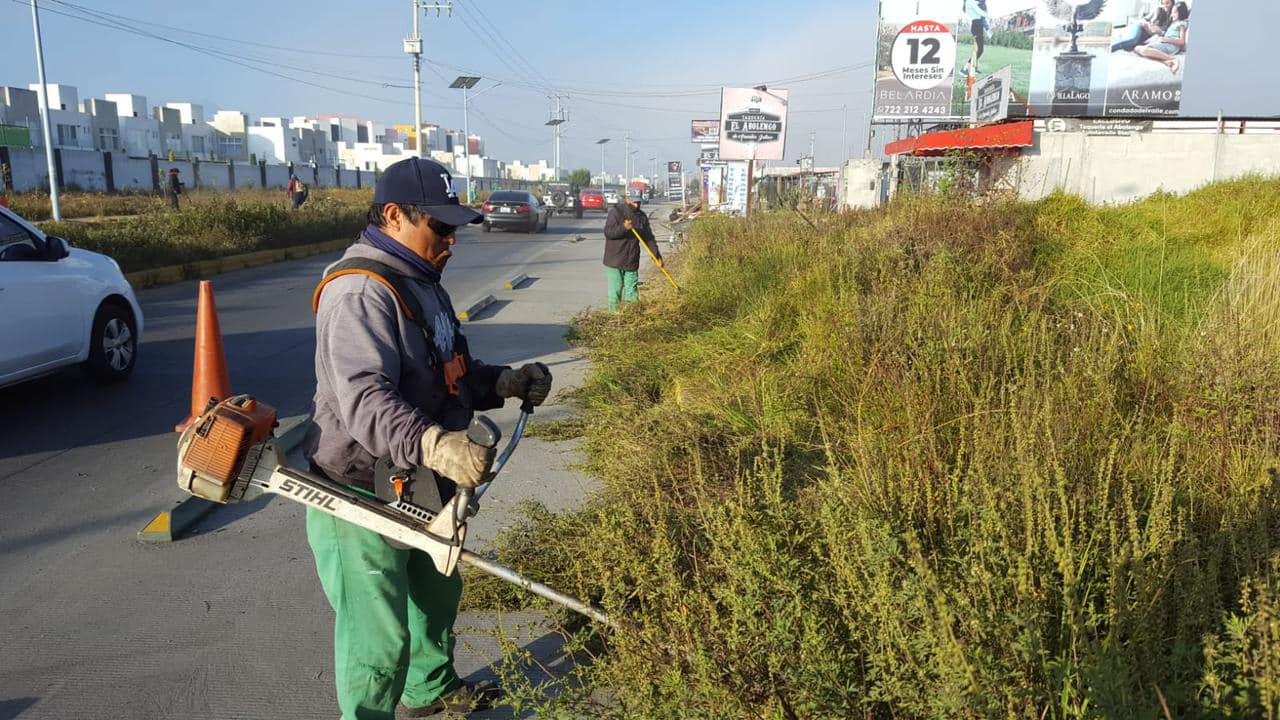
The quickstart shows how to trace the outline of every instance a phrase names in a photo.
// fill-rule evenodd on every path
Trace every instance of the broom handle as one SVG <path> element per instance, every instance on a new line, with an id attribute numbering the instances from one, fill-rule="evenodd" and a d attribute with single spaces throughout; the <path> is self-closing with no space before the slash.
<path id="1" fill-rule="evenodd" d="M 675 289 L 680 290 L 680 287 L 668 272 L 649 246 L 644 241 L 636 229 L 632 226 L 631 230 L 637 239 L 640 245 L 645 248 L 651 258 Z"/>

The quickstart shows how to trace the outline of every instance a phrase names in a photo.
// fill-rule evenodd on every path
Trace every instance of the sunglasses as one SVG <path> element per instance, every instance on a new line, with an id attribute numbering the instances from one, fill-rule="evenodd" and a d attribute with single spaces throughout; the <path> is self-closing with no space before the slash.
<path id="1" fill-rule="evenodd" d="M 455 234 L 460 226 L 447 224 L 434 218 L 428 218 L 428 227 L 441 238 L 446 238 Z"/>

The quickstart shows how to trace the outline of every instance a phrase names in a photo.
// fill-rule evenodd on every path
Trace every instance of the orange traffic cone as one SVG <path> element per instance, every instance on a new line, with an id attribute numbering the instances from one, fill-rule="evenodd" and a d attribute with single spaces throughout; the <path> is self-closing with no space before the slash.
<path id="1" fill-rule="evenodd" d="M 211 399 L 224 400 L 231 395 L 229 379 L 211 281 L 200 281 L 199 285 L 191 405 L 191 415 L 175 427 L 175 431 L 182 432 L 203 412 Z"/>

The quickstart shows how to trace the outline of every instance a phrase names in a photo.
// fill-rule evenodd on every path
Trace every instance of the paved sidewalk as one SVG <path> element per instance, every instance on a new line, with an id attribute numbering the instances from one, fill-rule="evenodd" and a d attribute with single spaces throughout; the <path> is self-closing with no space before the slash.
<path id="1" fill-rule="evenodd" d="M 112 410 L 157 426 L 156 434 L 107 436 L 63 450 L 51 443 L 46 462 L 62 469 L 55 479 L 32 486 L 13 475 L 4 487 L 12 511 L 28 518 L 21 534 L 0 523 L 0 557 L 5 558 L 8 612 L 0 623 L 0 717 L 27 720 L 103 717 L 245 720 L 336 717 L 332 670 L 332 614 L 319 587 L 303 529 L 304 507 L 275 497 L 220 509 L 203 520 L 190 538 L 164 546 L 139 545 L 132 535 L 150 517 L 152 500 L 134 494 L 139 485 L 172 495 L 173 436 L 162 429 L 176 412 L 158 400 L 141 402 L 138 384 L 111 389 L 121 405 Z M 492 286 L 498 302 L 465 327 L 478 358 L 495 363 L 547 362 L 556 377 L 554 394 L 537 418 L 563 416 L 562 392 L 581 382 L 586 362 L 563 340 L 569 319 L 586 307 L 604 305 L 606 283 L 601 266 L 601 217 L 573 223 L 583 241 L 512 234 L 488 239 L 490 248 L 519 248 L 529 281 L 513 291 Z M 576 444 L 524 440 L 473 522 L 469 546 L 480 550 L 513 519 L 512 508 L 525 497 L 539 500 L 555 511 L 573 507 L 595 486 L 573 468 Z M 310 344 L 309 315 L 293 321 L 260 304 L 238 309 L 250 296 L 224 293 L 219 297 L 225 330 L 238 310 L 263 318 L 261 329 L 250 323 L 227 342 L 272 341 L 259 385 L 292 398 L 310 373 L 282 362 Z M 558 642 L 539 625 L 538 613 L 466 613 L 459 621 L 458 672 L 479 679 L 500 656 L 492 629 L 499 625 L 540 658 L 554 657 Z M 278 274 L 248 271 L 241 278 L 264 278 L 276 304 L 310 289 L 308 281 L 280 280 Z M 491 415 L 508 434 L 518 411 L 513 407 Z M 103 469 L 136 466 L 145 477 L 119 477 Z M 151 329 L 159 343 L 168 331 L 159 310 Z M 39 386 L 65 393 L 99 391 L 51 383 Z M 304 262 L 297 266 L 307 280 L 317 272 Z M 189 356 L 190 340 L 175 341 L 181 353 Z M 475 717 L 507 717 L 499 711 Z"/>

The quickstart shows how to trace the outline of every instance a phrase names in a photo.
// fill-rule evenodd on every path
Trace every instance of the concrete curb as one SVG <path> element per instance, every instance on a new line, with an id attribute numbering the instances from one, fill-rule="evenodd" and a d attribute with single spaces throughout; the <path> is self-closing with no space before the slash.
<path id="1" fill-rule="evenodd" d="M 218 508 L 220 504 L 193 496 L 188 496 L 176 504 L 172 509 L 161 512 L 137 533 L 137 541 L 147 543 L 159 543 L 175 541 L 199 520 L 211 511 Z M 284 419 L 277 429 L 277 446 L 285 456 L 298 446 L 304 437 L 310 422 L 310 415 L 301 415 Z"/>
<path id="2" fill-rule="evenodd" d="M 508 280 L 504 285 L 504 289 L 512 290 L 517 289 L 520 285 L 528 280 L 529 276 L 524 273 L 522 273 Z"/>
<path id="3" fill-rule="evenodd" d="M 139 271 L 127 274 L 126 278 L 135 290 L 163 285 L 244 269 L 341 250 L 351 244 L 351 238 L 343 238 L 311 245 L 302 245 L 247 253 L 185 264 Z"/>
<path id="4" fill-rule="evenodd" d="M 469 306 L 457 315 L 459 319 L 465 321 L 471 321 L 481 312 L 486 308 L 496 302 L 496 298 L 490 293 Z"/>

